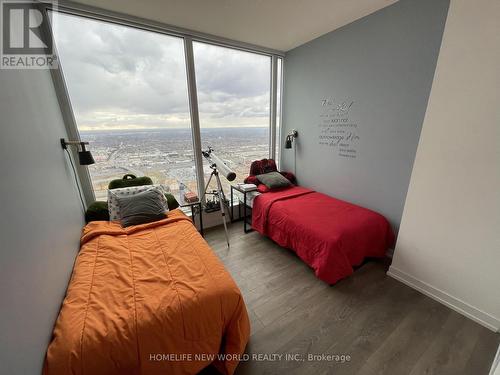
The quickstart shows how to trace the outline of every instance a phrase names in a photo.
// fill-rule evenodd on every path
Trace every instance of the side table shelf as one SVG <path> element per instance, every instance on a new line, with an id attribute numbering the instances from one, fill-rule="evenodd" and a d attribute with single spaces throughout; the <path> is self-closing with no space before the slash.
<path id="1" fill-rule="evenodd" d="M 242 219 L 243 223 L 244 233 L 248 233 L 252 231 L 251 225 L 251 221 L 249 223 L 249 219 L 251 220 L 251 214 L 252 208 L 248 204 L 247 198 L 247 194 L 256 190 L 257 189 L 250 190 L 246 190 L 237 185 L 231 185 L 230 190 L 231 218 L 231 222 L 237 221 L 234 218 L 234 191 L 237 191 L 243 195 L 243 201 L 238 197 L 238 220 Z M 241 202 L 243 205 L 243 217 L 241 214 L 242 209 L 241 206 Z"/>
<path id="2" fill-rule="evenodd" d="M 196 215 L 199 215 L 200 230 L 200 234 L 204 237 L 203 216 L 202 203 L 199 201 L 196 202 L 182 202 L 184 203 L 179 206 L 182 207 L 190 207 L 191 211 L 192 218 L 193 224 L 196 224 Z"/>

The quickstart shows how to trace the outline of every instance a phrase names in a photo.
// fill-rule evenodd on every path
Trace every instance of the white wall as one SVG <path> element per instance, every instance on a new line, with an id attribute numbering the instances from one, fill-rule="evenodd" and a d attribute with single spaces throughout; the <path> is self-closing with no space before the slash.
<path id="1" fill-rule="evenodd" d="M 59 144 L 59 137 L 66 137 L 65 131 L 49 71 L 14 71 L 0 70 L 0 170 L 2 174 L 0 188 L 1 209 L 0 222 L 0 364 L 2 374 L 40 374 L 45 353 L 60 306 L 65 293 L 75 256 L 79 247 L 79 239 L 83 221 L 82 211 L 69 165 Z"/>
<path id="2" fill-rule="evenodd" d="M 436 71 L 413 170 L 394 258 L 389 274 L 446 303 L 492 329 L 498 330 L 500 326 L 500 33 L 500 2 L 496 0 L 452 0 L 450 6 Z"/>

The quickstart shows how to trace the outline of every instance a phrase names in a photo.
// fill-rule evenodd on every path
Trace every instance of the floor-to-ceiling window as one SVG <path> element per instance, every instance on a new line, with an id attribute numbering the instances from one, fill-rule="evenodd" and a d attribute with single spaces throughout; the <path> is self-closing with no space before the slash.
<path id="1" fill-rule="evenodd" d="M 89 169 L 94 194 L 98 200 L 106 199 L 108 182 L 127 174 L 151 177 L 155 183 L 163 184 L 179 197 L 187 190 L 203 195 L 201 189 L 211 171 L 206 160 L 202 159 L 202 171 L 197 171 L 196 166 L 202 151 L 210 147 L 238 174 L 235 183 L 240 182 L 247 176 L 252 161 L 272 156 L 270 146 L 271 132 L 276 131 L 271 125 L 271 70 L 272 54 L 255 52 L 197 41 L 178 33 L 162 32 L 124 22 L 119 24 L 103 19 L 90 18 L 80 13 L 51 12 L 54 37 L 66 90 L 61 91 L 68 97 L 76 124 L 69 127 L 76 128 L 82 140 L 88 141 L 96 162 Z M 188 77 L 195 77 L 196 95 L 188 95 L 190 82 Z M 222 182 L 227 194 L 230 183 L 222 177 Z M 199 108 L 192 120 L 190 114 L 191 108 Z M 192 57 L 185 57 L 192 46 Z M 198 106 L 189 106 L 196 99 Z M 187 74 L 193 67 L 195 75 Z"/>
<path id="2" fill-rule="evenodd" d="M 96 199 L 105 199 L 109 181 L 127 174 L 139 176 L 148 175 L 154 182 L 168 186 L 175 195 L 186 189 L 197 192 L 197 188 L 189 107 L 183 39 L 176 37 L 71 15 L 55 13 L 55 40 L 77 126 L 82 138 L 91 143 L 91 147 L 96 163 L 89 168 Z"/>
<path id="3" fill-rule="evenodd" d="M 199 42 L 194 42 L 193 46 L 201 133 L 202 148 L 212 147 L 217 155 L 225 161 L 236 173 L 236 182 L 241 182 L 248 175 L 251 161 L 269 157 L 270 79 L 271 57 Z M 204 172 L 207 177 L 211 172 L 205 159 L 204 164 Z M 220 179 L 227 189 L 229 183 L 225 179 Z"/>

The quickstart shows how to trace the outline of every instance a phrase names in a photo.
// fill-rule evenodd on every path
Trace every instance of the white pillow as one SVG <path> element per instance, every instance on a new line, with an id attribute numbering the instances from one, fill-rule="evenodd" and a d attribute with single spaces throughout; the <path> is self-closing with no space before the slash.
<path id="1" fill-rule="evenodd" d="M 165 191 L 162 185 L 141 185 L 143 186 L 138 186 L 122 188 L 108 190 L 108 208 L 110 219 L 110 221 L 115 221 L 121 219 L 119 206 L 118 202 L 117 197 L 121 197 L 133 195 L 150 190 L 154 190 L 158 191 L 159 199 L 160 203 L 164 206 L 166 213 L 168 210 L 168 204 L 167 200 L 165 196 Z"/>

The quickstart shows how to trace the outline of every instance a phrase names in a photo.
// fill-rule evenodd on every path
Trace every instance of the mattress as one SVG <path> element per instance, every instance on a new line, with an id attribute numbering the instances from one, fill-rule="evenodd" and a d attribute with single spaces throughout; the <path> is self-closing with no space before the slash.
<path id="1" fill-rule="evenodd" d="M 250 329 L 248 316 L 240 290 L 217 257 L 186 216 L 179 210 L 170 211 L 167 218 L 157 222 L 122 228 L 118 222 L 91 222 L 84 229 L 79 252 L 68 289 L 47 352 L 43 373 L 47 375 L 88 374 L 195 374 L 211 363 L 223 374 L 232 374 L 238 363 L 238 356 L 243 353 L 248 340 Z M 226 356 L 217 358 L 221 352 Z"/>
<path id="2" fill-rule="evenodd" d="M 256 197 L 260 195 L 261 193 L 257 191 L 250 191 L 252 192 L 247 192 L 247 204 L 248 206 L 253 208 L 254 201 Z"/>
<path id="3" fill-rule="evenodd" d="M 371 210 L 301 187 L 295 186 L 282 190 L 269 192 L 261 195 L 253 201 L 252 228 L 269 237 L 280 245 L 293 250 L 306 263 L 313 268 L 317 277 L 329 284 L 333 284 L 353 273 L 353 267 L 361 264 L 366 257 L 384 257 L 388 247 L 392 246 L 394 241 L 394 235 L 389 222 L 381 215 Z"/>

